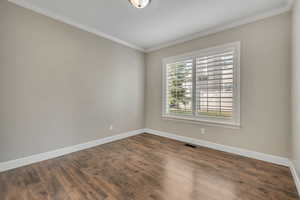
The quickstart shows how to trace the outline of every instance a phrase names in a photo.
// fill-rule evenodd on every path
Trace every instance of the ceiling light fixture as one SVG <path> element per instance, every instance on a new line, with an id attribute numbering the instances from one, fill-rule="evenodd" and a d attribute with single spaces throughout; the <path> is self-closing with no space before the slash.
<path id="1" fill-rule="evenodd" d="M 147 6 L 148 6 L 151 1 L 152 0 L 129 0 L 130 3 L 137 8 L 141 9 L 146 7 Z"/>

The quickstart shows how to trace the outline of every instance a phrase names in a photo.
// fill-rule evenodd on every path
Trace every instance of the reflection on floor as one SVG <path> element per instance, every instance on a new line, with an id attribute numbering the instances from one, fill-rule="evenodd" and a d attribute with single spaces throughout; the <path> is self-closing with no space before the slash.
<path id="1" fill-rule="evenodd" d="M 180 142 L 148 134 L 142 134 L 136 136 L 61 157 L 6 172 L 0 174 L 0 200 L 7 200 L 83 200 L 98 200 L 102 199 L 115 200 L 271 200 L 294 200 L 298 199 L 295 186 L 289 168 L 201 147 L 191 148 Z"/>

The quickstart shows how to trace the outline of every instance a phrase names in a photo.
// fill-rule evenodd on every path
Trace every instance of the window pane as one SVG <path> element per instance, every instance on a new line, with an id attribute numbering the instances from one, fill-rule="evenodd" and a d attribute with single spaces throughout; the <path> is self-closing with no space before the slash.
<path id="1" fill-rule="evenodd" d="M 234 52 L 230 51 L 222 53 L 203 57 L 196 58 L 196 114 L 199 115 L 209 116 L 224 117 L 232 117 L 233 113 L 233 85 L 234 73 L 233 69 L 234 63 Z"/>
<path id="2" fill-rule="evenodd" d="M 167 65 L 167 104 L 168 112 L 172 114 L 192 115 L 192 83 L 193 75 L 192 77 L 193 65 L 193 61 L 191 60 L 185 60 L 185 61 L 173 63 Z"/>

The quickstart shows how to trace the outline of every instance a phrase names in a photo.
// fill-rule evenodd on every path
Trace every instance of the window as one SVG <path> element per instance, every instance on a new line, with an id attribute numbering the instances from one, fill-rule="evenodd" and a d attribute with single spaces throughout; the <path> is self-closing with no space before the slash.
<path id="1" fill-rule="evenodd" d="M 234 43 L 202 50 L 184 55 L 163 59 L 163 117 L 176 119 L 197 121 L 210 123 L 240 126 L 240 105 L 239 82 L 239 74 L 240 42 Z"/>

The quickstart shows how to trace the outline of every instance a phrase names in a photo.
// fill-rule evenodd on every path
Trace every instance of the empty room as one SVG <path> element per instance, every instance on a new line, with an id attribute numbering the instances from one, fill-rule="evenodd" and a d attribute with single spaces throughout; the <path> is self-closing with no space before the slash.
<path id="1" fill-rule="evenodd" d="M 91 0 L 0 0 L 0 200 L 300 200 L 300 0 Z"/>

